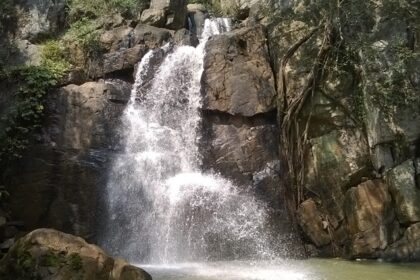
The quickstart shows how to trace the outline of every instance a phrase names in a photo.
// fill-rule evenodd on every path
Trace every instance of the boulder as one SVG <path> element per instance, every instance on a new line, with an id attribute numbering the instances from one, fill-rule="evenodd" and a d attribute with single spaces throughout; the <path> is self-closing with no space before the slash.
<path id="1" fill-rule="evenodd" d="M 395 204 L 396 211 L 399 222 L 403 224 L 408 224 L 420 221 L 420 188 L 416 184 L 416 176 L 418 172 L 414 163 L 413 160 L 408 160 L 387 172 L 386 179 Z"/>
<path id="2" fill-rule="evenodd" d="M 161 9 L 147 9 L 142 12 L 140 21 L 145 24 L 154 26 L 159 27 L 165 27 L 166 23 L 166 14 L 165 10 Z"/>
<path id="3" fill-rule="evenodd" d="M 108 52 L 114 52 L 119 50 L 128 48 L 132 47 L 133 28 L 128 26 L 122 26 L 108 30 L 101 34 L 99 41 L 102 48 Z"/>
<path id="4" fill-rule="evenodd" d="M 99 77 L 107 74 L 126 69 L 133 69 L 134 67 L 142 58 L 147 52 L 147 48 L 143 45 L 137 45 L 133 47 L 114 52 L 104 54 L 102 58 L 102 71 L 98 72 L 93 76 Z"/>
<path id="5" fill-rule="evenodd" d="M 150 49 L 156 48 L 160 47 L 171 39 L 173 33 L 169 30 L 155 27 L 143 24 L 139 24 L 134 28 L 133 39 L 131 45 L 144 44 Z"/>
<path id="6" fill-rule="evenodd" d="M 164 27 L 175 30 L 185 27 L 186 18 L 187 12 L 186 6 L 188 1 L 185 0 L 152 0 L 150 4 L 150 9 L 144 10 L 141 16 L 142 21 L 146 21 L 150 24 L 159 26 Z"/>
<path id="7" fill-rule="evenodd" d="M 240 29 L 210 38 L 206 46 L 206 56 L 204 62 L 203 84 L 204 100 L 204 109 L 225 112 L 234 115 L 250 116 L 271 111 L 276 108 L 276 92 L 274 84 L 274 78 L 272 70 L 270 66 L 267 46 L 263 28 L 262 26 L 257 25 L 254 27 Z"/>
<path id="8" fill-rule="evenodd" d="M 88 243 L 81 238 L 51 229 L 38 229 L 28 234 L 20 239 L 12 246 L 7 254 L 0 262 L 0 275 L 2 279 L 54 279 L 115 280 L 151 280 L 151 276 L 142 269 L 132 266 L 122 260 L 115 260 L 107 255 L 103 250 L 96 246 Z"/>
<path id="9" fill-rule="evenodd" d="M 416 223 L 407 228 L 405 232 L 403 237 L 399 240 L 386 249 L 386 251 L 380 256 L 388 261 L 405 261 L 416 262 L 420 261 L 420 223 Z"/>
<path id="10" fill-rule="evenodd" d="M 399 226 L 395 219 L 395 214 L 392 205 L 392 199 L 387 186 L 382 180 L 373 180 L 364 182 L 356 187 L 351 188 L 346 194 L 344 205 L 344 210 L 346 219 L 347 229 L 351 240 L 350 251 L 352 257 L 374 257 L 378 251 L 383 250 L 397 239 L 398 235 Z"/>
<path id="11" fill-rule="evenodd" d="M 318 208 L 316 202 L 312 199 L 308 199 L 300 204 L 297 213 L 297 219 L 300 226 L 305 234 L 317 247 L 321 247 L 331 243 L 331 237 L 329 233 L 327 228 L 328 224 L 326 217 Z"/>
<path id="12" fill-rule="evenodd" d="M 308 159 L 307 168 L 307 176 L 305 182 L 307 189 L 316 194 L 321 198 L 323 206 L 333 218 L 334 217 L 340 222 L 344 217 L 342 208 L 343 204 L 345 191 L 353 185 L 360 183 L 361 177 L 365 176 L 370 170 L 368 146 L 363 134 L 357 130 L 335 130 L 325 135 L 310 140 L 311 146 Z"/>

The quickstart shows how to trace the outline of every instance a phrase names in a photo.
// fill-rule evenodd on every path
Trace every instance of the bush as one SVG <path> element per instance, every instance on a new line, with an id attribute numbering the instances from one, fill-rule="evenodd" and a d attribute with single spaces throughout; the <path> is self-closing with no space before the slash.
<path id="1" fill-rule="evenodd" d="M 21 157 L 22 153 L 28 146 L 33 132 L 40 128 L 44 111 L 45 96 L 50 89 L 56 85 L 59 74 L 55 73 L 49 68 L 45 66 L 29 66 L 7 70 L 9 71 L 2 71 L 0 79 L 6 81 L 12 89 L 16 84 L 18 86 L 15 92 L 15 100 L 14 105 L 10 107 L 4 115 L 2 121 L 4 129 L 0 133 L 0 166 L 6 166 L 9 161 Z"/>
<path id="2" fill-rule="evenodd" d="M 117 13 L 123 14 L 128 17 L 137 15 L 136 14 L 140 11 L 147 7 L 150 1 L 148 0 L 72 0 L 69 4 L 69 17 L 71 22 L 77 21 L 84 17 L 93 18 L 100 18 L 106 15 Z"/>
<path id="3" fill-rule="evenodd" d="M 59 79 L 71 68 L 71 64 L 66 60 L 65 54 L 65 50 L 60 41 L 56 40 L 50 40 L 45 42 L 42 50 L 41 57 L 42 61 L 41 63 L 44 67 L 50 71 L 54 78 Z"/>

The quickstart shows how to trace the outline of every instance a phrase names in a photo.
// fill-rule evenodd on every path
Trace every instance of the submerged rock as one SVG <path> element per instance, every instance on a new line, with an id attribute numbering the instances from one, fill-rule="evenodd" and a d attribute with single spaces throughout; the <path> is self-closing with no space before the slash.
<path id="1" fill-rule="evenodd" d="M 38 229 L 28 234 L 15 243 L 6 255 L 0 262 L 0 279 L 59 279 L 63 280 L 68 279 L 103 280 L 151 280 L 151 276 L 142 269 L 135 267 L 120 259 L 114 259 L 109 256 L 100 248 L 94 245 L 86 243 L 85 239 L 51 229 Z"/>

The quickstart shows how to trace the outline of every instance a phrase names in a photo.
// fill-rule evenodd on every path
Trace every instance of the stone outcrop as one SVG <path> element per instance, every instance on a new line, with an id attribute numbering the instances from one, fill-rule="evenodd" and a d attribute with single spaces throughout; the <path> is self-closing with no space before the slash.
<path id="1" fill-rule="evenodd" d="M 232 115 L 240 115 L 248 117 L 261 113 L 266 113 L 276 108 L 276 93 L 273 73 L 269 63 L 268 51 L 264 32 L 262 26 L 253 26 L 255 27 L 239 29 L 219 36 L 215 36 L 209 40 L 206 46 L 205 69 L 203 80 L 203 84 L 205 93 L 204 100 L 204 109 L 226 112 Z"/>
<path id="2" fill-rule="evenodd" d="M 17 176 L 10 174 L 7 184 L 10 195 L 8 206 L 12 211 L 14 218 L 23 222 L 28 230 L 44 226 L 52 227 L 79 235 L 90 239 L 94 238 L 98 214 L 101 208 L 101 200 L 100 191 L 106 179 L 106 172 L 109 160 L 114 150 L 118 150 L 118 130 L 120 126 L 119 118 L 130 95 L 131 85 L 125 82 L 117 80 L 86 83 L 80 86 L 70 85 L 59 89 L 48 97 L 46 112 L 46 119 L 43 134 L 39 136 L 39 140 L 28 152 L 16 167 Z"/>
<path id="3" fill-rule="evenodd" d="M 169 30 L 155 27 L 143 24 L 139 24 L 134 28 L 127 26 L 123 26 L 104 32 L 100 37 L 100 43 L 104 50 L 104 54 L 93 60 L 90 66 L 89 75 L 95 77 L 103 77 L 104 75 L 111 74 L 115 72 L 133 69 L 136 64 L 146 54 L 148 50 L 159 47 L 172 40 L 172 34 Z"/>
<path id="4" fill-rule="evenodd" d="M 151 276 L 143 270 L 133 266 L 121 259 L 114 259 L 108 256 L 103 250 L 96 246 L 88 243 L 81 238 L 50 229 L 38 229 L 28 234 L 15 243 L 6 255 L 0 262 L 0 275 L 2 279 L 73 279 L 96 280 L 152 280 Z"/>

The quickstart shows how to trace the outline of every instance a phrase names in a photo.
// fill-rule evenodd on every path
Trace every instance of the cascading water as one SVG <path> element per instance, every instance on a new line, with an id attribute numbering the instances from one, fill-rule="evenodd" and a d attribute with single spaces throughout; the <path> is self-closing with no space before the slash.
<path id="1" fill-rule="evenodd" d="M 200 82 L 203 70 L 204 48 L 209 37 L 229 30 L 229 21 L 225 19 L 206 20 L 200 44 L 197 48 L 186 46 L 175 47 L 172 51 L 167 47 L 149 52 L 139 64 L 130 102 L 124 112 L 125 149 L 115 160 L 107 187 L 107 200 L 108 215 L 103 237 L 103 246 L 116 254 L 137 262 L 150 263 L 165 263 L 250 258 L 264 258 L 272 256 L 273 252 L 269 234 L 267 211 L 264 205 L 251 195 L 239 189 L 226 179 L 214 174 L 203 174 L 200 170 L 201 161 L 199 147 L 201 117 L 199 111 L 201 105 Z M 154 69 L 152 62 L 168 51 L 158 69 Z"/>

